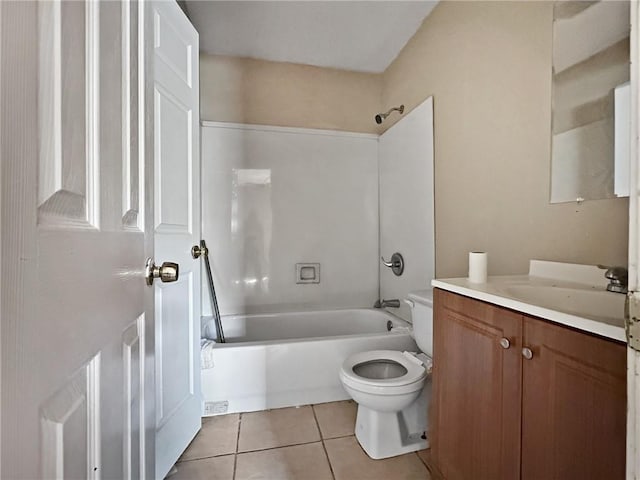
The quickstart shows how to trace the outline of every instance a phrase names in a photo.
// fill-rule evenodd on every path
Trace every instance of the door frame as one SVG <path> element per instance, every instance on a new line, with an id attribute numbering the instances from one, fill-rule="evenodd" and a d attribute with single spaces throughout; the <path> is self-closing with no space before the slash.
<path id="1" fill-rule="evenodd" d="M 640 169 L 640 117 L 639 99 L 640 61 L 640 8 L 636 0 L 630 0 L 630 9 L 631 30 L 630 39 L 630 67 L 631 103 L 630 128 L 631 134 L 629 180 L 630 186 L 629 209 L 629 246 L 628 259 L 629 281 L 629 299 L 630 314 L 638 313 L 634 306 L 640 305 L 640 225 L 639 220 L 640 180 L 638 176 Z M 627 351 L 627 440 L 626 453 L 627 463 L 626 474 L 628 479 L 635 479 L 640 478 L 640 457 L 638 450 L 638 443 L 640 439 L 640 409 L 637 404 L 640 399 L 640 351 L 635 350 L 628 342 Z"/>
<path id="2" fill-rule="evenodd" d="M 3 270 L 2 265 L 3 254 L 2 231 L 3 216 L 2 212 L 3 182 L 2 168 L 3 160 L 2 148 L 0 144 L 0 425 L 2 425 L 2 368 L 2 327 L 3 309 L 2 294 L 3 290 L 2 285 Z M 1 68 L 3 59 L 2 50 L 3 44 L 1 33 L 6 30 L 2 27 L 3 13 L 3 3 L 0 3 L 0 72 L 6 70 Z M 0 474 L 2 471 L 2 436 L 0 431 Z M 2 75 L 0 73 L 0 111 L 2 102 L 1 98 L 3 81 Z M 2 116 L 0 113 L 0 143 L 2 135 Z"/>

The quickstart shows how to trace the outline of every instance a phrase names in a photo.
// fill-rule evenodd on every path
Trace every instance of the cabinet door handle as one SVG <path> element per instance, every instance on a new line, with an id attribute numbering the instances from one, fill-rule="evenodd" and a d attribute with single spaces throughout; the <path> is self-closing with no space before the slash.
<path id="1" fill-rule="evenodd" d="M 526 347 L 522 349 L 522 354 L 524 358 L 528 360 L 532 359 L 533 355 L 533 353 L 531 349 Z"/>
<path id="2" fill-rule="evenodd" d="M 508 349 L 510 346 L 510 340 L 504 337 L 502 338 L 501 338 L 499 342 L 501 347 L 504 349 Z"/>

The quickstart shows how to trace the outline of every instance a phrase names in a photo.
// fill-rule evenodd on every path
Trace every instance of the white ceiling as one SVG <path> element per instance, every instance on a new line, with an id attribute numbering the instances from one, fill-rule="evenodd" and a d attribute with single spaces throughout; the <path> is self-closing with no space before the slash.
<path id="1" fill-rule="evenodd" d="M 338 0 L 328 1 L 214 1 L 186 0 L 189 17 L 199 32 L 201 51 L 212 54 L 236 56 L 305 64 L 349 70 L 378 73 L 384 71 L 420 26 L 423 20 L 437 4 L 437 0 L 352 1 Z"/>

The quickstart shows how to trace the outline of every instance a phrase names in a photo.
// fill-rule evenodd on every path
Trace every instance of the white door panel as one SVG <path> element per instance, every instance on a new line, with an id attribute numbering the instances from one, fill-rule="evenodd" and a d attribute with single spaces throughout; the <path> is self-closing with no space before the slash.
<path id="1" fill-rule="evenodd" d="M 139 159 L 137 74 L 138 24 L 138 5 L 127 2 L 1 2 L 2 62 L 0 85 L 4 101 L 1 111 L 2 197 L 13 207 L 2 215 L 3 251 L 2 274 L 13 280 L 10 290 L 3 284 L 2 321 L 2 478 L 141 478 L 154 475 L 149 469 L 145 419 L 154 406 L 143 397 L 150 376 L 145 375 L 145 362 L 153 362 L 153 351 L 148 351 L 146 339 L 154 327 L 144 309 L 145 287 L 142 271 L 145 255 L 140 179 L 143 162 Z"/>
<path id="2" fill-rule="evenodd" d="M 190 298 L 192 287 L 192 272 L 186 274 L 182 273 L 179 281 L 169 286 L 158 286 L 156 310 L 160 323 L 157 333 L 157 340 L 163 347 L 163 355 L 157 362 L 156 386 L 159 395 L 156 407 L 158 427 L 162 428 L 178 409 L 194 395 L 193 384 L 194 371 L 190 356 L 184 355 L 185 350 L 191 354 L 192 348 L 193 329 L 190 322 L 186 321 L 191 315 L 189 305 L 184 302 L 183 298 Z"/>
<path id="3" fill-rule="evenodd" d="M 192 194 L 190 178 L 192 163 L 190 148 L 192 136 L 191 128 L 193 111 L 160 86 L 156 86 L 155 95 L 156 148 L 157 156 L 156 183 L 156 232 L 171 233 L 190 235 L 192 226 L 190 220 L 192 215 L 190 202 L 190 198 Z"/>
<path id="4" fill-rule="evenodd" d="M 200 242 L 200 187 L 198 57 L 198 34 L 175 2 L 155 2 L 153 6 L 154 58 L 154 188 L 155 196 L 154 237 L 156 262 L 172 261 L 179 264 L 180 272 L 178 282 L 155 285 L 156 403 L 156 472 L 158 477 L 165 476 L 201 427 L 201 403 L 199 361 L 200 317 L 200 261 L 191 257 L 190 248 Z"/>
<path id="5" fill-rule="evenodd" d="M 143 314 L 124 331 L 122 341 L 123 367 L 123 389 L 125 409 L 124 413 L 123 478 L 127 480 L 138 478 L 144 478 L 144 450 L 142 438 L 144 434 L 142 428 L 145 414 L 143 400 L 140 394 L 143 387 L 144 378 L 142 377 L 144 361 L 145 341 L 144 333 L 145 315 Z"/>
<path id="6" fill-rule="evenodd" d="M 99 7 L 97 3 L 79 3 L 52 1 L 39 4 L 37 13 L 40 39 L 38 46 L 38 73 L 39 77 L 38 96 L 38 135 L 40 142 L 40 151 L 38 169 L 38 224 L 63 225 L 75 224 L 79 226 L 96 227 L 98 202 L 97 190 L 99 186 L 96 175 L 99 167 L 97 78 L 100 72 L 99 57 Z"/>

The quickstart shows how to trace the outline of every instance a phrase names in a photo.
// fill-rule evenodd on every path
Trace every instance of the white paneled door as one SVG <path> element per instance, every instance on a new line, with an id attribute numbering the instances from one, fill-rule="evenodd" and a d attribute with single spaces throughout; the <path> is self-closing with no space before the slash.
<path id="1" fill-rule="evenodd" d="M 146 434 L 153 419 L 153 405 L 146 390 L 152 388 L 153 324 L 145 308 L 146 289 L 143 274 L 145 254 L 143 166 L 138 133 L 139 91 L 137 72 L 140 5 L 133 2 L 53 1 L 0 3 L 1 116 L 2 196 L 2 437 L 1 478 L 15 479 L 153 478 L 153 435 Z"/>
<path id="2" fill-rule="evenodd" d="M 199 340 L 200 332 L 200 264 L 188 254 L 200 235 L 199 169 L 198 36 L 175 2 L 114 2 L 49 0 L 40 2 L 0 2 L 0 54 L 1 258 L 1 439 L 0 478 L 13 479 L 162 478 L 200 428 Z M 145 259 L 154 255 L 158 263 L 170 261 L 179 263 L 179 280 L 173 283 L 145 284 Z"/>
<path id="3" fill-rule="evenodd" d="M 177 262 L 180 266 L 179 279 L 176 283 L 159 283 L 155 286 L 156 410 L 156 473 L 160 479 L 166 474 L 198 431 L 201 424 L 201 398 L 199 360 L 200 318 L 200 261 L 191 257 L 190 248 L 200 242 L 200 183 L 198 34 L 174 1 L 152 3 L 152 17 L 154 37 L 153 59 L 154 65 L 153 99 L 154 105 L 154 198 L 155 209 L 154 222 L 155 255 L 157 260 Z"/>

